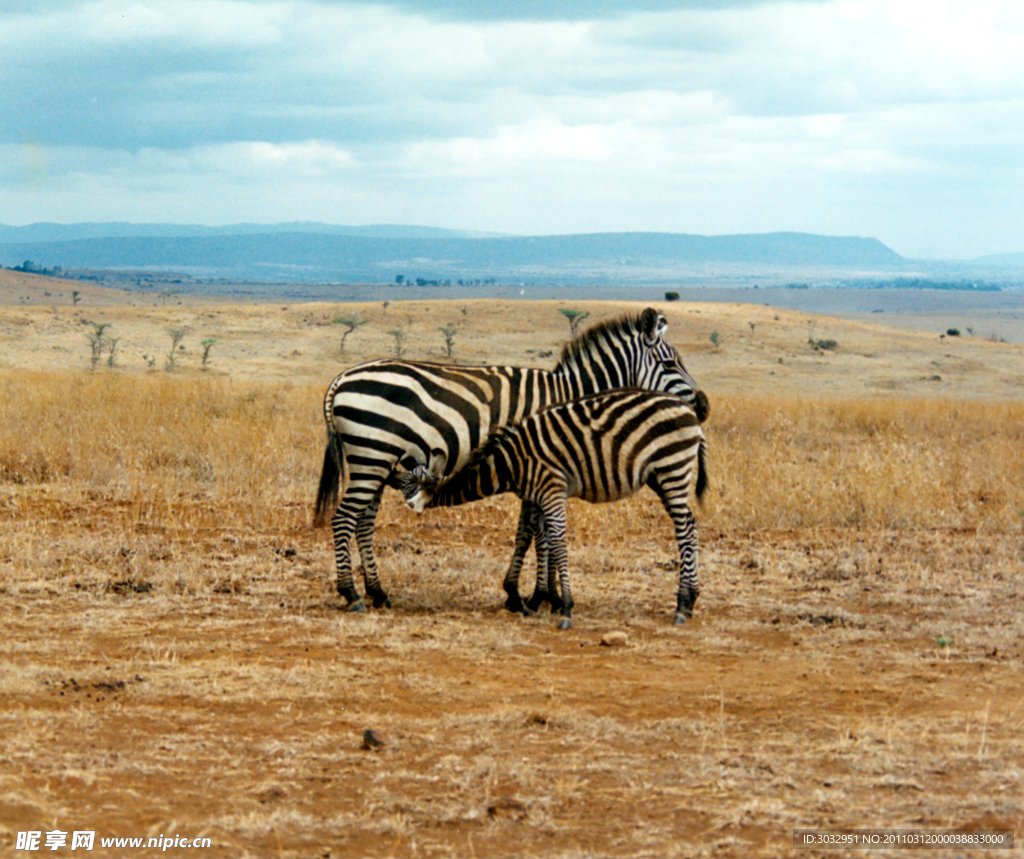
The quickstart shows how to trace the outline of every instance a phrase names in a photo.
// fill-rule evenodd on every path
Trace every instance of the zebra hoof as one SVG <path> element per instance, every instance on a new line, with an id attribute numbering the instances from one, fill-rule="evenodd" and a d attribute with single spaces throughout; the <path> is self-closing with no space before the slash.
<path id="1" fill-rule="evenodd" d="M 527 614 L 527 607 L 522 603 L 521 599 L 509 597 L 504 604 L 504 608 L 511 613 L 518 614 Z"/>
<path id="2" fill-rule="evenodd" d="M 348 608 L 348 612 L 355 614 L 366 614 L 366 607 L 364 601 L 361 599 L 353 603 Z"/>
<path id="3" fill-rule="evenodd" d="M 680 612 L 675 614 L 673 622 L 674 625 L 679 626 L 686 624 L 689 617 L 685 614 Z"/>
<path id="4" fill-rule="evenodd" d="M 572 622 L 570 618 L 563 618 L 558 625 L 559 630 L 566 630 L 572 628 Z"/>

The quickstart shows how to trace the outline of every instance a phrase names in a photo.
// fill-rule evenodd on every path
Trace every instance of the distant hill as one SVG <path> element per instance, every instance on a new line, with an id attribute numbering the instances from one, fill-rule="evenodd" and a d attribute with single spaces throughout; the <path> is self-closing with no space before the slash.
<path id="1" fill-rule="evenodd" d="M 1010 253 L 1006 254 L 988 255 L 976 259 L 974 262 L 979 264 L 1002 268 L 1024 268 L 1024 253 Z"/>
<path id="2" fill-rule="evenodd" d="M 288 222 L 273 224 L 244 223 L 220 226 L 111 222 L 90 222 L 67 224 L 42 222 L 23 226 L 0 225 L 0 244 L 46 243 L 101 238 L 154 237 L 191 237 L 283 233 L 308 233 L 385 238 L 466 238 L 493 237 L 499 234 L 429 227 L 398 225 L 345 226 L 313 222 Z"/>
<path id="3" fill-rule="evenodd" d="M 3 241 L 0 245 L 0 264 L 10 267 L 30 260 L 40 268 L 183 271 L 197 276 L 268 282 L 394 282 L 396 277 L 446 280 L 505 278 L 568 283 L 616 280 L 662 281 L 706 265 L 841 267 L 845 269 L 876 270 L 898 267 L 906 261 L 876 239 L 788 233 L 712 236 L 660 233 L 619 233 L 518 237 L 474 237 L 416 227 L 336 227 L 310 224 L 267 227 L 236 224 L 234 233 L 221 232 L 229 228 L 198 228 L 170 225 L 122 225 L 163 235 L 90 235 L 46 241 Z M 42 236 L 49 229 L 92 231 L 111 229 L 112 225 L 82 224 L 0 228 L 0 240 L 12 230 L 35 230 Z M 184 233 L 193 229 L 213 230 L 200 235 Z"/>

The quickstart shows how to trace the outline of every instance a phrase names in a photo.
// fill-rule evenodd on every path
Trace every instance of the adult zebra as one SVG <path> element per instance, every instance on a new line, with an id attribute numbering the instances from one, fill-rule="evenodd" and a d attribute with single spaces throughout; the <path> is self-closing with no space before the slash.
<path id="1" fill-rule="evenodd" d="M 391 604 L 379 580 L 372 548 L 374 525 L 384 485 L 401 488 L 394 470 L 400 465 L 407 470 L 428 463 L 432 449 L 445 453 L 445 475 L 453 474 L 493 428 L 514 422 L 544 407 L 604 390 L 628 386 L 678 393 L 703 416 L 707 414 L 709 401 L 686 370 L 675 348 L 664 339 L 667 322 L 660 312 L 649 307 L 639 314 L 629 314 L 593 326 L 566 344 L 554 371 L 508 367 L 468 367 L 383 359 L 356 366 L 336 376 L 325 393 L 324 408 L 328 437 L 316 503 L 316 520 L 321 523 L 331 511 L 338 593 L 346 599 L 350 611 L 366 611 L 353 580 L 350 547 L 354 535 L 361 554 L 367 594 L 375 607 Z M 529 542 L 522 537 L 536 517 L 524 510 L 512 565 L 517 571 Z M 347 479 L 339 504 L 339 486 L 348 470 Z"/>
<path id="2" fill-rule="evenodd" d="M 420 513 L 426 507 L 454 506 L 509 491 L 540 507 L 545 518 L 551 558 L 558 571 L 562 603 L 562 629 L 571 627 L 572 597 L 566 550 L 566 498 L 575 497 L 594 503 L 617 501 L 649 485 L 657 494 L 674 524 L 680 562 L 675 624 L 684 623 L 690 616 L 699 592 L 696 523 L 688 503 L 691 480 L 696 469 L 696 494 L 699 501 L 707 488 L 704 435 L 696 411 L 680 397 L 640 390 L 627 389 L 604 392 L 534 413 L 519 423 L 495 429 L 460 471 L 444 481 L 445 453 L 434 451 L 429 466 L 418 466 L 401 479 L 408 506 Z"/>

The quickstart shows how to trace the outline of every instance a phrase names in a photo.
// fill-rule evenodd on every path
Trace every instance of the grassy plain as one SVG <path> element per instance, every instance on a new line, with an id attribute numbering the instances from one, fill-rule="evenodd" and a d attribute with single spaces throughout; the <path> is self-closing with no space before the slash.
<path id="1" fill-rule="evenodd" d="M 503 611 L 501 586 L 518 508 L 509 496 L 417 518 L 388 493 L 378 521 L 378 556 L 393 610 L 349 617 L 333 594 L 329 532 L 311 528 L 311 506 L 322 455 L 321 393 L 331 377 L 349 363 L 394 352 L 396 329 L 410 358 L 442 358 L 441 326 L 456 326 L 455 360 L 552 366 L 569 329 L 555 302 L 396 302 L 389 305 L 129 306 L 96 295 L 78 307 L 0 307 L 0 735 L 0 854 L 10 855 L 18 831 L 95 829 L 98 837 L 210 836 L 209 856 L 834 856 L 847 852 L 793 849 L 793 828 L 1001 828 L 1024 839 L 1024 648 L 1020 582 L 1024 568 L 1024 355 L 1018 346 L 818 317 L 812 336 L 837 340 L 835 351 L 809 345 L 811 317 L 750 305 L 665 305 L 672 339 L 710 396 L 711 493 L 700 519 L 702 592 L 692 623 L 671 627 L 675 579 L 671 527 L 652 495 L 605 507 L 571 505 L 569 550 L 577 604 L 573 630 L 559 633 L 549 615 L 523 619 Z M 105 322 L 120 340 L 114 369 L 90 364 L 84 319 Z M 189 328 L 173 372 L 164 370 L 170 328 Z M 195 855 L 187 850 L 99 848 L 96 856 Z M 353 311 L 367 319 L 339 351 L 342 327 L 330 321 Z M 595 321 L 635 307 L 578 303 Z M 625 647 L 600 646 L 610 629 L 628 633 Z M 386 738 L 376 751 L 361 748 L 368 728 Z M 201 370 L 199 342 L 214 338 L 208 370 Z"/>

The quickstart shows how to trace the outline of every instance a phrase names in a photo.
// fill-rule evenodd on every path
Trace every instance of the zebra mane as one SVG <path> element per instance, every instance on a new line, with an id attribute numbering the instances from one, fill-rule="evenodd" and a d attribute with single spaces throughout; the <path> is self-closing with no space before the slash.
<path id="1" fill-rule="evenodd" d="M 619 317 L 597 323 L 576 336 L 564 345 L 558 362 L 555 368 L 555 372 L 585 363 L 592 357 L 596 357 L 594 347 L 602 341 L 618 338 L 627 339 L 641 332 L 641 313 L 626 313 Z"/>

